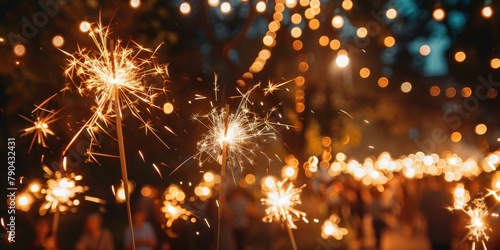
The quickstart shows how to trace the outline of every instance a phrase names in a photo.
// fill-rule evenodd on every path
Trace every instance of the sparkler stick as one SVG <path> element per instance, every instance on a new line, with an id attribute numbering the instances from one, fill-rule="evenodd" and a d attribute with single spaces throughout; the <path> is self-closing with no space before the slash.
<path id="1" fill-rule="evenodd" d="M 223 193 L 224 189 L 225 177 L 227 157 L 227 135 L 229 123 L 229 106 L 227 103 L 225 107 L 224 128 L 224 138 L 222 141 L 222 151 L 221 174 L 221 178 L 219 196 L 218 219 L 217 243 L 217 249 L 220 249 L 220 241 L 221 223 L 222 217 L 223 201 L 224 197 Z"/>
<path id="2" fill-rule="evenodd" d="M 59 223 L 60 217 L 60 211 L 58 208 L 54 213 L 52 228 L 52 234 L 53 236 L 57 236 Z"/>
<path id="3" fill-rule="evenodd" d="M 120 93 L 118 90 L 117 84 L 114 84 L 113 90 L 115 95 L 114 100 L 115 114 L 116 114 L 115 118 L 117 131 L 117 138 L 119 150 L 119 155 L 121 171 L 122 176 L 124 185 L 125 197 L 126 204 L 127 210 L 127 215 L 130 231 L 132 247 L 135 250 L 135 241 L 131 211 L 130 198 L 129 181 L 127 171 L 126 162 L 126 158 L 124 144 L 122 126 L 122 114 L 120 104 L 118 100 L 120 100 Z M 113 79 L 116 79 L 115 56 L 113 52 L 114 50 L 114 40 L 111 40 L 111 55 L 112 67 Z"/>
<path id="4" fill-rule="evenodd" d="M 135 239 L 134 235 L 132 218 L 131 211 L 130 198 L 129 181 L 127 171 L 125 153 L 123 137 L 122 125 L 121 121 L 122 117 L 119 102 L 115 101 L 116 115 L 117 133 L 117 137 L 119 150 L 119 154 L 121 170 L 124 186 L 125 195 L 128 221 L 130 230 L 131 238 L 131 242 L 134 250 L 135 248 Z M 116 98 L 119 98 L 119 91 L 115 91 Z"/>
<path id="5" fill-rule="evenodd" d="M 295 238 L 292 231 L 290 226 L 289 226 L 287 222 L 286 227 L 291 241 L 292 247 L 293 250 L 297 250 L 297 246 L 296 243 Z"/>

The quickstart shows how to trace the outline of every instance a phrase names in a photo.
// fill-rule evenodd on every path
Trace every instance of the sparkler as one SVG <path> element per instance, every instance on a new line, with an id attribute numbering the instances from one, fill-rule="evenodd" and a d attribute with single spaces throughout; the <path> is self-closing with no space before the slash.
<path id="1" fill-rule="evenodd" d="M 241 100 L 235 112 L 230 112 L 230 107 L 226 104 L 224 108 L 214 108 L 208 114 L 202 115 L 194 115 L 193 119 L 206 127 L 208 131 L 197 144 L 198 153 L 192 157 L 197 159 L 200 166 L 207 162 L 218 162 L 221 166 L 221 186 L 219 194 L 218 224 L 219 224 L 217 243 L 217 249 L 219 249 L 220 231 L 220 225 L 222 213 L 226 167 L 228 164 L 231 170 L 238 166 L 242 169 L 245 163 L 253 164 L 253 158 L 258 150 L 259 146 L 256 138 L 276 138 L 276 131 L 273 126 L 278 124 L 270 121 L 269 117 L 275 111 L 275 107 L 268 112 L 265 118 L 261 118 L 255 113 L 250 110 L 250 106 L 253 105 L 249 98 L 252 92 L 261 86 L 257 84 L 248 91 L 244 93 L 239 91 Z M 218 89 L 217 80 L 213 91 L 217 94 Z"/>
<path id="2" fill-rule="evenodd" d="M 305 213 L 294 208 L 297 205 L 301 204 L 300 195 L 305 184 L 297 189 L 292 182 L 289 182 L 288 179 L 283 179 L 282 181 L 278 181 L 272 177 L 268 177 L 264 179 L 262 187 L 263 188 L 263 192 L 266 197 L 261 199 L 262 204 L 268 207 L 265 209 L 266 215 L 263 219 L 264 222 L 271 222 L 275 220 L 282 221 L 285 225 L 289 234 L 292 246 L 293 249 L 297 250 L 295 239 L 291 230 L 297 228 L 294 222 L 295 221 L 301 218 L 307 223 L 306 215 Z"/>
<path id="3" fill-rule="evenodd" d="M 48 211 L 54 214 L 52 230 L 53 234 L 56 235 L 58 228 L 60 213 L 65 212 L 80 204 L 80 202 L 76 197 L 77 195 L 85 192 L 88 188 L 84 186 L 77 185 L 78 181 L 82 180 L 82 176 L 78 175 L 58 172 L 60 171 L 52 172 L 48 167 L 44 167 L 45 172 L 48 174 L 49 178 L 46 183 L 46 187 L 42 187 L 37 183 L 33 183 L 27 190 L 35 194 L 39 193 L 44 195 L 44 201 L 39 210 L 40 215 L 45 215 Z"/>
<path id="4" fill-rule="evenodd" d="M 487 232 L 491 230 L 486 221 L 487 217 L 489 216 L 489 212 L 486 203 L 484 202 L 484 198 L 475 198 L 471 203 L 461 208 L 455 208 L 455 210 L 460 210 L 464 212 L 468 217 L 466 227 L 469 231 L 465 237 L 472 241 L 472 250 L 474 250 L 476 243 L 481 243 L 484 249 L 487 249 L 485 243 L 489 238 Z"/>
<path id="5" fill-rule="evenodd" d="M 321 228 L 322 232 L 321 233 L 321 237 L 326 240 L 330 237 L 336 238 L 334 239 L 338 240 L 341 240 L 344 236 L 348 234 L 348 230 L 345 228 L 341 228 L 338 224 L 340 223 L 340 219 L 337 215 L 333 214 L 323 224 Z"/>
<path id="6" fill-rule="evenodd" d="M 158 47 L 153 51 L 145 48 L 134 42 L 136 48 L 131 48 L 126 45 L 124 46 L 120 40 L 109 40 L 110 28 L 98 23 L 96 27 L 90 30 L 89 34 L 98 50 L 80 49 L 74 54 L 62 51 L 70 57 L 68 66 L 65 73 L 75 85 L 80 95 L 85 96 L 93 96 L 96 104 L 91 109 L 93 113 L 76 134 L 65 149 L 63 155 L 83 131 L 89 133 L 93 142 L 96 141 L 96 133 L 102 132 L 108 134 L 105 128 L 116 128 L 120 163 L 126 198 L 128 218 L 132 242 L 135 250 L 135 241 L 133 231 L 125 152 L 122 128 L 123 110 L 128 109 L 132 115 L 138 119 L 146 130 L 150 132 L 168 147 L 159 137 L 156 130 L 151 126 L 150 122 L 144 119 L 139 108 L 139 103 L 156 108 L 161 108 L 154 104 L 154 100 L 158 97 L 161 92 L 165 92 L 163 85 L 165 80 L 164 76 L 168 76 L 167 66 L 158 64 L 153 60 Z M 161 77 L 161 87 L 146 84 L 146 79 L 156 77 Z M 149 58 L 144 59 L 139 57 L 142 52 L 150 53 Z M 92 153 L 92 147 L 94 143 L 90 143 L 88 152 Z M 79 83 L 75 83 L 75 75 L 80 79 Z"/>
<path id="7" fill-rule="evenodd" d="M 33 124 L 33 126 L 20 130 L 24 132 L 21 136 L 25 136 L 33 133 L 33 137 L 28 151 L 29 154 L 35 141 L 40 145 L 47 147 L 45 140 L 49 135 L 56 136 L 54 132 L 50 129 L 49 125 L 54 122 L 60 119 L 57 115 L 61 110 L 56 111 L 48 110 L 44 107 L 51 99 L 58 94 L 54 94 L 42 103 L 38 105 L 35 105 L 35 109 L 31 112 L 34 119 L 31 119 L 22 115 L 18 115 L 27 121 Z"/>
<path id="8" fill-rule="evenodd" d="M 166 227 L 170 227 L 174 221 L 180 218 L 186 221 L 192 213 L 189 211 L 181 207 L 181 205 L 185 200 L 185 193 L 181 190 L 179 186 L 172 184 L 165 191 L 165 196 L 164 207 L 162 207 L 162 212 L 164 212 L 167 220 Z"/>

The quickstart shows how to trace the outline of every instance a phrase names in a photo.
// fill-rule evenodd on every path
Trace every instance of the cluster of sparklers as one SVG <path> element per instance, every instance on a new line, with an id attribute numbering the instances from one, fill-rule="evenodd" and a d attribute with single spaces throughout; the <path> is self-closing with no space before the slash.
<path id="1" fill-rule="evenodd" d="M 96 50 L 80 49 L 75 55 L 62 51 L 71 58 L 65 74 L 71 79 L 79 95 L 93 97 L 92 113 L 64 150 L 63 155 L 82 133 L 88 133 L 92 141 L 87 149 L 89 156 L 95 159 L 93 148 L 97 143 L 97 134 L 102 133 L 110 136 L 118 141 L 121 167 L 124 186 L 124 200 L 129 202 L 130 192 L 126 166 L 122 126 L 126 111 L 139 120 L 146 131 L 151 133 L 168 147 L 161 139 L 159 131 L 153 128 L 151 121 L 144 118 L 142 114 L 152 112 L 150 108 L 160 108 L 153 101 L 165 92 L 164 84 L 168 74 L 166 65 L 157 64 L 154 60 L 155 50 L 149 50 L 135 43 L 135 49 L 124 45 L 122 41 L 109 39 L 110 29 L 100 24 L 88 32 L 95 44 Z M 203 125 L 207 131 L 197 143 L 197 152 L 192 158 L 196 159 L 200 166 L 207 162 L 216 162 L 221 165 L 219 200 L 219 231 L 226 167 L 232 170 L 254 164 L 254 157 L 260 153 L 265 154 L 260 150 L 261 140 L 276 138 L 277 133 L 276 126 L 284 126 L 279 123 L 271 121 L 270 116 L 277 108 L 271 108 L 263 118 L 252 110 L 253 103 L 249 96 L 261 86 L 257 84 L 244 93 L 239 90 L 241 100 L 233 111 L 228 104 L 222 107 L 214 107 L 205 115 L 194 115 L 192 119 Z M 426 175 L 444 175 L 446 180 L 457 181 L 464 177 L 476 176 L 482 171 L 494 171 L 500 162 L 500 151 L 489 154 L 481 164 L 473 159 L 463 160 L 455 154 L 442 159 L 437 154 L 427 155 L 421 152 L 397 159 L 392 159 L 388 153 L 381 154 L 377 160 L 368 157 L 362 164 L 355 160 L 346 161 L 346 155 L 337 154 L 335 161 L 330 164 L 323 164 L 314 156 L 303 166 L 312 173 L 324 168 L 332 178 L 344 172 L 366 185 L 385 185 L 396 173 L 401 172 L 406 178 L 422 178 Z M 282 170 L 282 181 L 270 176 L 263 178 L 262 189 L 264 196 L 261 201 L 266 208 L 265 222 L 281 221 L 288 230 L 293 248 L 297 248 L 291 229 L 297 229 L 295 222 L 302 219 L 307 222 L 306 214 L 295 207 L 301 203 L 300 195 L 305 185 L 296 187 L 290 179 L 294 179 L 298 172 L 298 160 L 293 157 L 286 159 L 287 166 Z M 43 196 L 45 201 L 40 208 L 40 213 L 44 214 L 48 211 L 57 215 L 78 205 L 79 201 L 76 196 L 85 192 L 88 188 L 75 184 L 83 178 L 78 175 L 51 171 L 45 168 L 50 177 L 44 187 L 37 183 L 30 185 L 28 189 L 33 197 Z M 36 107 L 32 114 L 34 119 L 22 117 L 34 125 L 23 130 L 23 135 L 33 134 L 29 152 L 35 141 L 46 148 L 45 138 L 56 135 L 48 126 L 57 120 L 59 112 L 44 108 L 54 95 Z M 463 200 L 456 208 L 466 213 L 471 218 L 467 226 L 470 231 L 469 238 L 475 242 L 483 242 L 489 239 L 487 233 L 489 228 L 485 222 L 489 212 L 483 200 L 477 199 L 471 204 L 465 204 Z M 185 194 L 177 185 L 172 185 L 166 189 L 162 211 L 167 219 L 166 227 L 170 227 L 176 219 L 186 220 L 193 214 L 181 206 L 185 200 Z M 339 240 L 347 234 L 347 229 L 338 226 L 340 219 L 334 215 L 323 223 L 321 236 L 325 238 L 332 237 Z M 210 197 L 217 175 L 207 171 L 204 176 L 205 185 L 201 185 L 199 191 L 201 197 Z M 30 196 L 21 194 L 17 203 L 29 207 Z M 264 95 L 270 94 L 284 84 L 270 84 L 264 91 Z M 149 53 L 150 57 L 143 59 L 139 56 L 143 53 Z M 218 86 L 215 82 L 215 91 L 217 96 Z M 111 134 L 113 130 L 117 131 L 116 137 Z M 72 89 L 68 84 L 63 90 Z M 141 106 L 146 106 L 146 112 L 142 111 Z M 493 190 L 489 195 L 498 195 Z M 147 85 L 148 79 L 154 83 Z M 129 223 L 132 224 L 129 210 Z"/>

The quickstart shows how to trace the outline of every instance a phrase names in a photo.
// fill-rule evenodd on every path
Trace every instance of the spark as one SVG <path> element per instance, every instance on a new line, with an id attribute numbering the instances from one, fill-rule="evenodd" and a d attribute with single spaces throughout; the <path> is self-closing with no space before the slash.
<path id="1" fill-rule="evenodd" d="M 273 94 L 275 90 L 276 91 L 280 89 L 279 88 L 293 81 L 295 81 L 295 79 L 293 79 L 280 83 L 275 83 L 269 80 L 268 82 L 268 86 L 265 88 L 264 89 L 264 96 L 267 96 L 269 94 Z"/>
<path id="2" fill-rule="evenodd" d="M 332 237 L 336 239 L 337 240 L 341 240 L 344 236 L 348 234 L 348 230 L 346 228 L 342 228 L 338 225 L 340 222 L 340 218 L 336 215 L 334 214 L 330 216 L 330 218 L 325 221 L 321 227 L 321 237 L 326 240 L 330 237 Z"/>
<path id="3" fill-rule="evenodd" d="M 55 111 L 46 109 L 45 105 L 58 94 L 53 95 L 39 105 L 35 105 L 35 109 L 31 112 L 33 119 L 27 117 L 22 115 L 18 115 L 25 120 L 33 124 L 33 126 L 26 128 L 20 131 L 25 132 L 20 136 L 25 136 L 33 133 L 33 137 L 28 151 L 29 154 L 35 141 L 40 145 L 46 148 L 47 146 L 45 141 L 48 137 L 50 135 L 55 137 L 56 135 L 53 130 L 50 129 L 49 125 L 54 122 L 60 119 L 60 117 L 56 117 L 61 110 Z"/>
<path id="4" fill-rule="evenodd" d="M 142 152 L 141 151 L 140 149 L 138 152 L 140 156 L 144 163 L 145 163 L 145 159 Z"/>
<path id="5" fill-rule="evenodd" d="M 295 221 L 301 218 L 307 222 L 305 213 L 294 208 L 297 205 L 301 204 L 300 195 L 305 184 L 298 188 L 294 187 L 293 183 L 284 178 L 282 181 L 277 181 L 273 178 L 267 178 L 263 185 L 263 192 L 266 197 L 261 199 L 262 204 L 267 207 L 265 210 L 266 215 L 263 219 L 264 222 L 270 222 L 277 220 L 286 224 L 288 228 L 296 229 Z"/>
<path id="6" fill-rule="evenodd" d="M 152 165 L 159 175 L 161 179 L 163 179 L 162 175 L 158 167 L 153 163 Z"/>
<path id="7" fill-rule="evenodd" d="M 214 91 L 215 101 L 219 101 L 217 99 L 219 89 L 218 80 L 218 76 L 215 72 L 214 75 Z"/>
<path id="8" fill-rule="evenodd" d="M 92 49 L 81 48 L 74 54 L 63 51 L 69 58 L 65 74 L 76 87 L 78 93 L 82 96 L 89 96 L 94 98 L 95 104 L 91 107 L 92 115 L 72 139 L 63 152 L 63 156 L 80 134 L 85 131 L 91 136 L 90 151 L 95 144 L 97 133 L 104 133 L 109 135 L 108 129 L 115 129 L 115 125 L 112 121 L 116 116 L 123 117 L 122 111 L 126 109 L 143 124 L 144 128 L 152 133 L 161 141 L 157 133 L 141 115 L 139 104 L 160 109 L 153 101 L 164 91 L 164 84 L 168 75 L 167 65 L 157 64 L 154 59 L 159 46 L 154 50 L 148 49 L 134 42 L 135 47 L 129 47 L 120 40 L 109 40 L 110 29 L 98 22 L 96 26 L 92 28 L 89 34 L 97 49 Z M 145 59 L 139 57 L 143 53 L 150 53 L 149 57 Z M 151 84 L 146 84 L 147 80 L 156 80 Z"/>
<path id="9" fill-rule="evenodd" d="M 339 111 L 345 114 L 351 118 L 352 119 L 354 119 L 354 117 L 347 112 L 341 109 Z"/>

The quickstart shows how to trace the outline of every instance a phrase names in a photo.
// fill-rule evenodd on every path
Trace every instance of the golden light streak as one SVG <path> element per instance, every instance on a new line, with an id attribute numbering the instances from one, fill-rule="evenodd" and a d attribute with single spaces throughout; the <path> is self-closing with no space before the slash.
<path id="1" fill-rule="evenodd" d="M 154 50 L 147 49 L 133 41 L 134 47 L 129 47 L 120 40 L 109 39 L 110 29 L 100 23 L 92 24 L 89 34 L 95 45 L 95 49 L 80 48 L 74 55 L 63 51 L 69 58 L 65 74 L 75 86 L 78 93 L 82 96 L 93 97 L 95 104 L 91 107 L 92 114 L 73 138 L 64 150 L 63 155 L 75 141 L 84 130 L 92 137 L 89 149 L 90 153 L 94 145 L 97 133 L 104 133 L 109 135 L 108 131 L 116 126 L 112 121 L 116 115 L 123 117 L 122 111 L 126 109 L 143 124 L 144 128 L 152 133 L 166 146 L 152 127 L 141 115 L 140 104 L 150 107 L 162 109 L 153 103 L 160 94 L 165 93 L 164 84 L 168 75 L 167 65 L 155 63 L 155 54 L 159 47 Z M 139 56 L 145 53 L 150 53 L 149 57 L 145 58 Z"/>
<path id="2" fill-rule="evenodd" d="M 298 188 L 295 187 L 292 182 L 285 179 L 278 181 L 274 178 L 266 178 L 262 187 L 263 193 L 265 197 L 261 199 L 261 203 L 266 207 L 265 211 L 266 215 L 263 219 L 264 222 L 271 222 L 275 220 L 280 221 L 285 224 L 290 228 L 295 229 L 297 228 L 294 221 L 301 219 L 307 222 L 306 213 L 296 209 L 295 206 L 301 204 L 300 193 L 301 195 L 302 189 L 306 186 L 305 184 Z"/>
<path id="3" fill-rule="evenodd" d="M 279 90 L 279 88 L 291 82 L 296 80 L 297 79 L 293 79 L 280 83 L 275 83 L 271 81 L 268 82 L 268 86 L 265 88 L 264 89 L 264 96 L 267 96 L 269 94 L 273 94 L 273 92 Z"/>
<path id="4" fill-rule="evenodd" d="M 45 140 L 49 135 L 56 137 L 56 134 L 50 129 L 49 125 L 54 122 L 60 119 L 60 117 L 56 117 L 61 110 L 55 111 L 46 109 L 45 105 L 58 94 L 54 94 L 39 105 L 35 105 L 35 109 L 32 111 L 32 115 L 33 119 L 20 115 L 19 116 L 25 120 L 33 124 L 33 126 L 26 128 L 20 131 L 25 132 L 20 136 L 25 136 L 33 133 L 33 136 L 28 152 L 29 154 L 35 141 L 40 145 L 47 147 Z"/>

